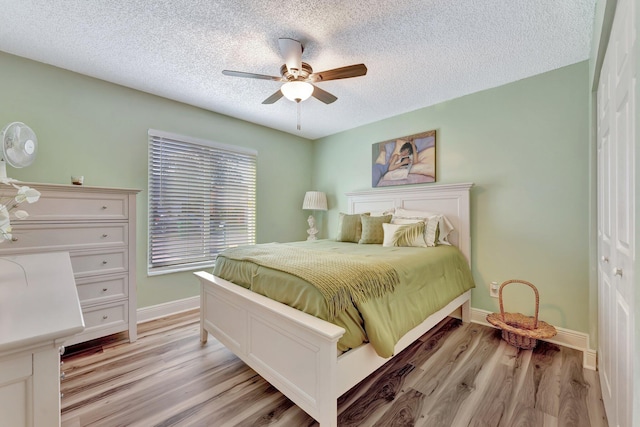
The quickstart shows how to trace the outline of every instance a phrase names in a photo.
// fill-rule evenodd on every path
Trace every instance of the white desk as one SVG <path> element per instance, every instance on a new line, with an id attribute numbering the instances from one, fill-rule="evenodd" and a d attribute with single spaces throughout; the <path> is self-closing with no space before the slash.
<path id="1" fill-rule="evenodd" d="M 0 419 L 5 426 L 60 426 L 60 389 L 59 348 L 66 339 L 84 329 L 84 322 L 68 252 L 50 252 L 52 253 L 0 256 Z"/>

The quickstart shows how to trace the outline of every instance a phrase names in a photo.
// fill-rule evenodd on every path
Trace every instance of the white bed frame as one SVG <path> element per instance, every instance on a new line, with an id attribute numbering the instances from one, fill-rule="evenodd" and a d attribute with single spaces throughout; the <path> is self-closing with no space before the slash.
<path id="1" fill-rule="evenodd" d="M 337 342 L 345 332 L 342 328 L 253 292 L 206 272 L 195 272 L 201 283 L 201 342 L 206 343 L 209 333 L 213 336 L 302 409 L 319 422 L 320 427 L 337 427 L 337 398 L 390 360 L 379 357 L 369 343 L 337 356 Z M 458 246 L 470 262 L 471 257 L 469 193 L 473 183 L 375 189 L 347 194 L 350 213 L 382 211 L 396 207 L 444 213 L 456 229 L 449 238 L 450 242 Z M 470 322 L 470 291 L 467 291 L 406 334 L 394 348 L 397 354 L 460 307 L 463 322 Z"/>

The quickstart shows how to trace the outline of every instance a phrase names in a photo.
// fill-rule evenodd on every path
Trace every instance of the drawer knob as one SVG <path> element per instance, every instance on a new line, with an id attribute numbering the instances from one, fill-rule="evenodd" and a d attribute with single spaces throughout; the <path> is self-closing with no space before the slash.
<path id="1" fill-rule="evenodd" d="M 102 318 L 104 320 L 108 319 L 108 315 L 103 315 Z"/>
<path id="2" fill-rule="evenodd" d="M 108 288 L 103 288 L 102 290 L 103 292 L 107 292 Z"/>
<path id="3" fill-rule="evenodd" d="M 105 206 L 104 204 L 102 207 L 102 210 L 106 210 L 107 208 L 106 204 Z"/>
<path id="4" fill-rule="evenodd" d="M 102 237 L 104 238 L 108 237 L 108 234 L 103 234 Z"/>
<path id="5" fill-rule="evenodd" d="M 14 236 L 11 238 L 12 243 L 13 242 L 17 242 L 18 240 L 18 238 Z"/>
<path id="6" fill-rule="evenodd" d="M 105 260 L 103 260 L 102 263 L 104 265 L 106 265 L 108 262 Z"/>

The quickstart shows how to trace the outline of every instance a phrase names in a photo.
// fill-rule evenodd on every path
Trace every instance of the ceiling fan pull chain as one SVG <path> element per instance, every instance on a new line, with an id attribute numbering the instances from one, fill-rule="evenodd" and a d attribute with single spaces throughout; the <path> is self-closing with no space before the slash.
<path id="1" fill-rule="evenodd" d="M 299 100 L 297 102 L 297 130 L 301 130 L 301 104 Z"/>

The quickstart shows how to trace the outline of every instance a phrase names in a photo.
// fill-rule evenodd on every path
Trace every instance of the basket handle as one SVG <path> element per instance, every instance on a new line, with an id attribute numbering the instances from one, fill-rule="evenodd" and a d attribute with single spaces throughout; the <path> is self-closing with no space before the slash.
<path id="1" fill-rule="evenodd" d="M 533 329 L 537 329 L 538 325 L 539 300 L 539 294 L 537 288 L 531 283 L 527 281 L 521 280 L 507 280 L 500 285 L 499 292 L 499 301 L 501 317 L 503 322 L 505 322 L 505 314 L 503 306 L 503 297 L 502 293 L 505 286 L 512 283 L 521 283 L 527 285 L 533 289 L 535 296 L 535 315 Z"/>

